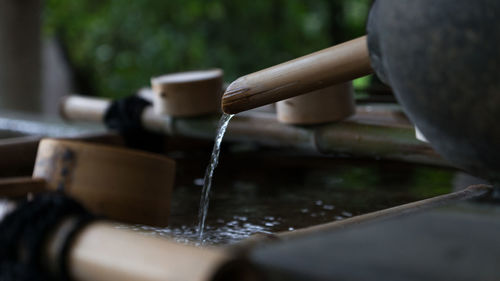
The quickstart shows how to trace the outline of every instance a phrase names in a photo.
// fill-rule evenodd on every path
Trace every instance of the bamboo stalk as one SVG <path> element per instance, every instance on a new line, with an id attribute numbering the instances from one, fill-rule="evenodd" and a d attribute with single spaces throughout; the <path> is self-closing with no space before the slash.
<path id="1" fill-rule="evenodd" d="M 336 230 L 358 225 L 363 223 L 377 221 L 407 215 L 442 206 L 459 201 L 463 201 L 470 200 L 482 197 L 489 193 L 494 189 L 491 186 L 479 184 L 481 185 L 472 185 L 463 190 L 443 195 L 406 204 L 366 214 L 353 217 L 343 220 L 308 227 L 292 231 L 277 233 L 277 237 L 285 239 L 289 239 L 320 232 Z"/>
<path id="2" fill-rule="evenodd" d="M 366 36 L 358 38 L 284 63 L 244 76 L 239 78 L 229 85 L 222 99 L 222 108 L 224 112 L 234 114 L 302 94 L 367 75 L 372 72 L 366 40 Z"/>
<path id="3" fill-rule="evenodd" d="M 347 219 L 320 224 L 291 231 L 287 231 L 271 234 L 259 234 L 253 235 L 241 242 L 229 247 L 230 250 L 236 254 L 243 255 L 247 253 L 257 246 L 261 246 L 263 243 L 282 242 L 286 240 L 298 238 L 310 235 L 315 235 L 322 232 L 341 230 L 345 228 L 352 227 L 365 223 L 369 223 L 412 214 L 462 201 L 472 200 L 481 198 L 490 194 L 493 190 L 492 186 L 479 184 L 470 186 L 462 190 L 451 193 L 401 205 L 365 214 L 352 217 Z"/>
<path id="4" fill-rule="evenodd" d="M 260 112 L 248 112 L 236 115 L 230 122 L 225 139 L 232 141 L 245 141 L 273 147 L 285 147 L 299 149 L 308 152 L 332 155 L 345 155 L 403 161 L 443 166 L 450 166 L 450 164 L 441 158 L 429 145 L 416 140 L 413 128 L 406 119 L 399 117 L 402 113 L 398 110 L 377 110 L 363 106 L 358 106 L 356 115 L 345 121 L 313 126 L 294 126 L 283 124 L 277 121 L 275 114 Z M 149 130 L 169 135 L 177 135 L 202 139 L 213 140 L 218 120 L 218 115 L 190 118 L 175 118 L 155 114 L 153 108 L 149 107 L 144 110 L 142 117 L 143 126 Z M 105 115 L 101 108 L 86 108 L 83 103 L 79 108 L 73 103 L 72 107 L 61 106 L 64 116 L 73 120 L 98 121 L 96 117 Z M 65 101 L 69 101 L 74 97 L 67 97 Z M 75 110 L 80 111 L 76 113 L 66 112 Z M 84 112 L 88 113 L 89 117 L 85 116 Z"/>
<path id="5" fill-rule="evenodd" d="M 73 280 L 82 281 L 140 280 L 151 281 L 169 280 L 174 281 L 231 280 L 258 280 L 245 262 L 238 259 L 227 251 L 219 248 L 203 248 L 180 244 L 163 238 L 145 235 L 125 229 L 118 228 L 114 223 L 99 221 L 89 225 L 79 233 L 69 252 L 68 271 Z M 60 237 L 64 237 L 65 225 L 73 223 L 68 219 L 60 226 L 48 240 L 45 249 L 45 267 L 53 270 L 57 268 L 58 252 Z"/>
<path id="6" fill-rule="evenodd" d="M 101 98 L 87 98 L 87 97 L 72 95 L 74 96 L 68 96 L 63 98 L 60 104 L 60 108 L 59 112 L 62 117 L 68 120 L 76 120 L 96 122 L 102 122 L 104 119 L 104 115 L 111 102 L 110 100 Z"/>
<path id="7" fill-rule="evenodd" d="M 283 147 L 297 149 L 307 152 L 336 156 L 343 156 L 366 157 L 377 159 L 393 160 L 450 167 L 450 164 L 443 159 L 428 145 L 417 140 L 414 135 L 413 127 L 366 124 L 351 120 L 317 126 L 292 126 L 283 124 L 277 121 L 275 115 L 266 113 L 249 113 L 236 116 L 231 120 L 224 140 L 235 141 L 245 141 L 273 147 Z M 173 119 L 171 124 L 169 133 L 179 135 L 213 140 L 217 119 L 199 118 L 201 119 Z"/>

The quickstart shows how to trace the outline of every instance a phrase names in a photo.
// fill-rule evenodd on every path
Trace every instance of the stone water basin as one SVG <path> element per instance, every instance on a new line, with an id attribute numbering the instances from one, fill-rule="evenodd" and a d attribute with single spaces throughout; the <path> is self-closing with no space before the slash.
<path id="1" fill-rule="evenodd" d="M 204 238 L 204 246 L 231 244 L 241 241 L 257 233 L 272 234 L 339 220 L 447 193 L 468 186 L 458 180 L 462 174 L 453 169 L 388 161 L 366 160 L 343 158 L 321 158 L 304 155 L 292 155 L 290 151 L 264 150 L 257 148 L 244 148 L 242 152 L 240 146 L 225 144 L 218 167 L 215 174 Z M 198 211 L 204 171 L 210 150 L 208 149 L 180 153 L 170 152 L 177 160 L 178 173 L 172 200 L 169 228 L 158 228 L 136 225 L 132 229 L 153 235 L 169 237 L 180 243 L 200 244 L 197 233 Z"/>

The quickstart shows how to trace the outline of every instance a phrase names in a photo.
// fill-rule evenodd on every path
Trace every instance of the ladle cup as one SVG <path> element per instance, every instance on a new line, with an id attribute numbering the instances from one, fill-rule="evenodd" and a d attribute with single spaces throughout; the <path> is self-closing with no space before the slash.
<path id="1" fill-rule="evenodd" d="M 29 192 L 35 192 L 60 190 L 78 199 L 88 208 L 95 213 L 116 220 L 128 223 L 135 223 L 162 227 L 167 225 L 169 216 L 171 195 L 175 174 L 175 162 L 166 157 L 138 151 L 66 140 L 43 139 L 39 146 L 32 178 L 10 179 L 0 181 L 0 195 L 13 197 L 24 195 Z"/>

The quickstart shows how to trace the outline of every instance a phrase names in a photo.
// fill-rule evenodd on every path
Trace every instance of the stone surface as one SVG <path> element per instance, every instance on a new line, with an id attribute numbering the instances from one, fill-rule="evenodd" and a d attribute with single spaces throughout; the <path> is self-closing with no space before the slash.
<path id="1" fill-rule="evenodd" d="M 500 280 L 499 260 L 500 248 L 497 242 L 500 229 L 500 205 L 493 205 L 489 203 L 460 203 L 454 205 L 422 213 L 379 222 L 373 222 L 336 231 L 320 233 L 280 243 L 276 243 L 254 249 L 250 257 L 270 280 L 384 280 L 388 281 L 405 280 Z"/>

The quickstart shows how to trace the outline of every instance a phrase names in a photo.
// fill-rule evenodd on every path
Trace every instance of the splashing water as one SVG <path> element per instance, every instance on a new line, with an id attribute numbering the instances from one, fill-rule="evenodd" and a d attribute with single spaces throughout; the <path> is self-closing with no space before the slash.
<path id="1" fill-rule="evenodd" d="M 200 242 L 203 242 L 203 232 L 208 211 L 209 201 L 209 196 L 211 188 L 213 176 L 214 171 L 218 163 L 219 156 L 221 143 L 226 130 L 230 120 L 234 115 L 230 114 L 223 114 L 219 122 L 214 146 L 213 148 L 209 165 L 207 167 L 204 178 L 204 183 L 202 191 L 202 195 L 200 201 L 200 206 L 198 216 L 199 223 L 198 228 L 198 234 Z"/>

